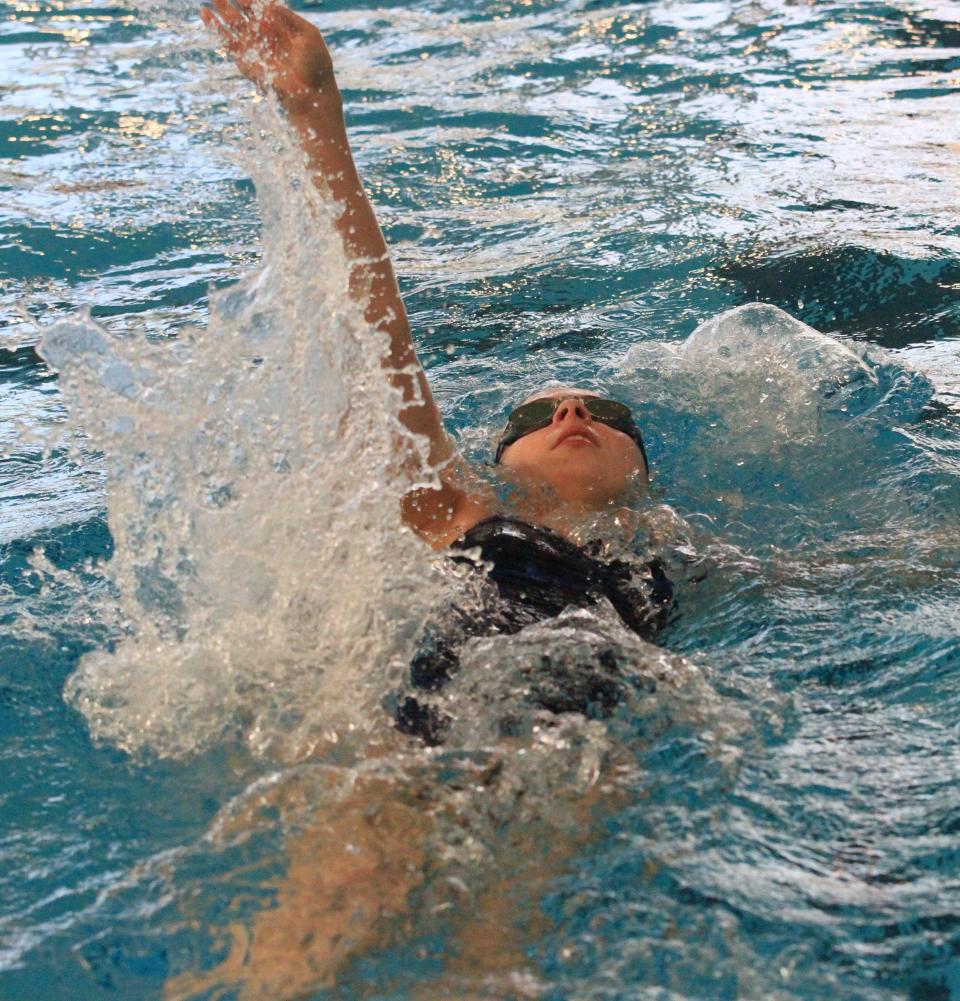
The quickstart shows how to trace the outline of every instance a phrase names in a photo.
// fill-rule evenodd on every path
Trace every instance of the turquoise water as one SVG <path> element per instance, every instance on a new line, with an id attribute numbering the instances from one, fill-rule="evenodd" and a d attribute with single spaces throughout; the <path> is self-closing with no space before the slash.
<path id="1" fill-rule="evenodd" d="M 609 384 L 641 414 L 679 592 L 678 612 L 662 643 L 696 665 L 719 706 L 701 719 L 682 713 L 639 737 L 637 794 L 551 886 L 543 905 L 553 925 L 526 949 L 547 998 L 960 998 L 958 583 L 960 250 L 957 216 L 960 6 L 934 3 L 446 3 L 382 6 L 343 2 L 309 9 L 335 51 L 358 161 L 394 253 L 420 350 L 445 415 L 471 455 L 483 457 L 508 401 L 548 379 Z M 169 976 L 214 965 L 227 923 L 250 918 L 285 865 L 280 825 L 233 844 L 209 836 L 219 811 L 260 777 L 289 767 L 266 752 L 287 718 L 256 703 L 263 739 L 256 747 L 242 730 L 171 714 L 193 753 L 172 757 L 160 741 L 127 756 L 139 718 L 62 696 L 84 653 L 117 649 L 138 614 L 169 621 L 157 673 L 199 619 L 179 617 L 159 572 L 130 601 L 102 563 L 136 564 L 135 519 L 107 505 L 110 476 L 175 483 L 129 502 L 142 516 L 150 497 L 186 509 L 171 408 L 157 410 L 144 454 L 86 446 L 84 421 L 69 423 L 59 380 L 33 349 L 52 323 L 89 314 L 129 351 L 193 368 L 178 392 L 219 391 L 235 360 L 228 338 L 205 355 L 164 354 L 209 318 L 208 288 L 227 288 L 259 264 L 261 206 L 268 254 L 277 254 L 276 198 L 287 164 L 247 118 L 253 100 L 211 50 L 189 5 L 100 6 L 26 2 L 2 5 L 0 89 L 0 303 L 3 434 L 0 596 L 0 998 L 159 997 Z M 452 945 L 439 933 L 367 956 L 321 997 L 401 997 L 442 971 Z M 691 332 L 726 311 L 759 300 L 837 338 L 836 348 L 762 315 Z M 296 288 L 323 283 L 331 264 L 294 261 Z M 280 548 L 266 567 L 281 577 L 335 572 L 287 563 Z M 206 561 L 204 579 L 234 590 L 233 565 Z M 250 295 L 279 298 L 277 268 Z"/>

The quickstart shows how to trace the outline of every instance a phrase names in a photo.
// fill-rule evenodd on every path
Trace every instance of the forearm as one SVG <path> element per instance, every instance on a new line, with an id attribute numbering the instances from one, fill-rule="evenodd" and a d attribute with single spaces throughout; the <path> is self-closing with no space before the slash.
<path id="1" fill-rule="evenodd" d="M 401 419 L 409 430 L 430 438 L 430 463 L 439 463 L 449 458 L 452 450 L 413 344 L 407 317 L 386 243 L 357 171 L 347 136 L 341 96 L 332 85 L 312 100 L 299 102 L 297 107 L 288 107 L 288 117 L 300 140 L 316 183 L 326 188 L 343 209 L 336 222 L 350 266 L 350 295 L 363 306 L 366 321 L 389 336 L 389 347 L 383 362 L 388 378 L 401 392 L 404 404 Z"/>
<path id="2" fill-rule="evenodd" d="M 336 84 L 331 56 L 319 29 L 278 2 L 250 0 L 208 0 L 210 6 L 199 10 L 204 23 L 221 37 L 242 72 L 261 89 L 275 92 L 301 142 L 315 182 L 330 193 L 341 208 L 336 224 L 350 265 L 349 294 L 363 308 L 366 320 L 389 337 L 383 362 L 386 378 L 402 393 L 401 421 L 410 432 L 427 437 L 427 463 L 442 470 L 440 488 L 414 491 L 404 499 L 403 518 L 434 545 L 446 544 L 468 520 L 480 517 L 474 509 L 485 501 L 468 495 L 461 485 L 461 467 L 450 461 L 455 454 L 414 349 L 407 317 L 384 238 L 358 175 L 346 133 L 342 99 Z M 406 463 L 415 481 L 425 478 L 418 452 L 401 444 Z"/>

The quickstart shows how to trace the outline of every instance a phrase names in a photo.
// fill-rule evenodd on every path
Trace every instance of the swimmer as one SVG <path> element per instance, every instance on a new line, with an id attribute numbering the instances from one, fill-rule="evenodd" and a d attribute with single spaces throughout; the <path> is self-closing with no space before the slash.
<path id="1" fill-rule="evenodd" d="M 603 829 L 596 819 L 623 804 L 632 764 L 616 757 L 601 722 L 622 695 L 614 640 L 589 667 L 529 685 L 531 719 L 549 718 L 556 739 L 531 743 L 530 734 L 502 728 L 491 747 L 446 761 L 440 781 L 418 748 L 447 743 L 451 722 L 433 702 L 456 677 L 462 652 L 471 638 L 508 635 L 561 620 L 568 608 L 611 608 L 619 634 L 650 638 L 662 624 L 673 590 L 656 560 L 637 568 L 612 556 L 607 544 L 626 543 L 637 530 L 637 504 L 649 485 L 649 467 L 640 431 L 626 405 L 588 390 L 570 387 L 547 388 L 520 402 L 511 412 L 492 459 L 512 488 L 509 505 L 462 459 L 446 430 L 415 350 L 388 249 L 354 163 L 330 53 L 317 27 L 278 3 L 211 0 L 200 12 L 252 83 L 275 94 L 303 148 L 311 175 L 343 208 L 335 224 L 350 263 L 349 288 L 369 323 L 389 336 L 384 376 L 402 395 L 401 419 L 408 431 L 427 440 L 426 456 L 412 449 L 404 457 L 413 478 L 437 470 L 439 486 L 410 491 L 401 502 L 403 519 L 422 539 L 476 576 L 483 608 L 463 609 L 451 602 L 447 621 L 411 665 L 412 694 L 399 694 L 394 709 L 399 744 L 357 766 L 342 783 L 330 768 L 318 791 L 277 791 L 275 810 L 288 817 L 290 800 L 308 804 L 288 847 L 289 867 L 272 906 L 262 909 L 251 928 L 236 928 L 227 959 L 208 974 L 185 973 L 168 983 L 167 997 L 187 998 L 223 985 L 239 986 L 239 997 L 291 998 L 333 983 L 357 953 L 425 930 L 438 920 L 456 936 L 446 975 L 460 978 L 456 987 L 436 985 L 421 997 L 466 997 L 464 983 L 472 977 L 485 996 L 537 996 L 537 985 L 516 979 L 526 962 L 522 942 L 543 933 L 538 898 L 571 857 Z M 547 808 L 526 792 L 549 775 L 556 776 Z M 554 671 L 535 634 L 529 644 L 535 669 Z M 483 878 L 471 884 L 470 865 L 450 862 L 479 851 Z"/>

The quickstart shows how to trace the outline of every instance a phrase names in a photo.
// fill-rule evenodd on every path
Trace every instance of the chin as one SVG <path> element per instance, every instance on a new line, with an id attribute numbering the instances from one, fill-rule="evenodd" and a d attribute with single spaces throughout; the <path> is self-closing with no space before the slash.
<path id="1" fill-rule="evenodd" d="M 624 487 L 618 490 L 611 489 L 607 486 L 598 484 L 595 479 L 586 479 L 582 481 L 572 481 L 567 479 L 560 483 L 551 483 L 550 485 L 555 494 L 563 501 L 581 504 L 598 509 L 602 509 L 622 499 L 628 493 Z"/>
<path id="2" fill-rule="evenodd" d="M 585 461 L 573 461 L 566 456 L 562 464 L 544 464 L 513 467 L 513 472 L 531 487 L 545 488 L 562 502 L 582 505 L 600 510 L 633 496 L 632 484 L 617 477 L 611 483 L 609 467 L 599 468 L 585 456 Z"/>

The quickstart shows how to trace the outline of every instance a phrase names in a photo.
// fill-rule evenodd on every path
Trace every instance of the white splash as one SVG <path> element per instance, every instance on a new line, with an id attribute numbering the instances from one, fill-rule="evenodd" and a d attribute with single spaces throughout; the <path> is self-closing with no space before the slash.
<path id="1" fill-rule="evenodd" d="M 641 376 L 650 371 L 662 387 L 668 387 L 675 407 L 678 395 L 696 411 L 713 410 L 736 435 L 737 446 L 743 451 L 766 455 L 783 443 L 819 439 L 827 432 L 823 417 L 837 392 L 848 394 L 863 386 L 882 395 L 880 367 L 893 364 L 883 351 L 871 346 L 869 353 L 815 330 L 771 304 L 750 303 L 725 312 L 701 324 L 680 344 L 645 342 L 632 347 L 622 363 L 622 373 Z"/>
<path id="2" fill-rule="evenodd" d="M 386 345 L 347 296 L 347 261 L 333 226 L 336 208 L 308 182 L 299 153 L 273 109 L 266 102 L 256 110 L 259 141 L 250 158 L 263 218 L 263 261 L 250 277 L 212 298 L 209 327 L 166 340 L 118 339 L 88 319 L 56 325 L 45 334 L 40 351 L 59 376 L 73 431 L 80 430 L 106 461 L 109 523 L 116 551 L 106 570 L 120 595 L 124 635 L 115 648 L 86 655 L 67 685 L 67 698 L 87 716 L 94 736 L 133 751 L 147 747 L 163 755 L 186 755 L 238 727 L 256 753 L 295 759 L 338 731 L 376 726 L 386 684 L 408 659 L 429 577 L 428 552 L 400 523 L 399 500 L 405 484 L 394 459 L 400 402 L 387 387 L 380 361 Z"/>

